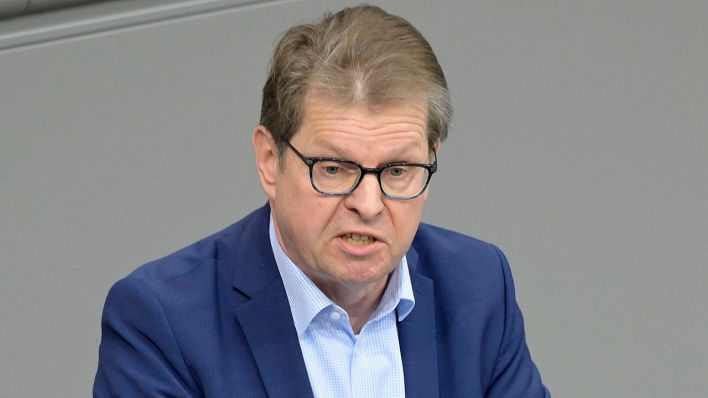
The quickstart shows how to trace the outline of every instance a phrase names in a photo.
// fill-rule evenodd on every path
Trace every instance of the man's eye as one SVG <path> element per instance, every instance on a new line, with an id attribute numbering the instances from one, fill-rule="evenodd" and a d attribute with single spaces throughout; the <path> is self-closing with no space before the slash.
<path id="1" fill-rule="evenodd" d="M 333 176 L 338 174 L 342 171 L 341 167 L 332 165 L 327 165 L 329 166 L 324 166 L 323 169 L 324 173 L 330 176 Z"/>
<path id="2" fill-rule="evenodd" d="M 389 174 L 394 177 L 400 177 L 404 176 L 407 172 L 406 168 L 400 167 L 390 167 L 388 170 L 388 174 Z"/>

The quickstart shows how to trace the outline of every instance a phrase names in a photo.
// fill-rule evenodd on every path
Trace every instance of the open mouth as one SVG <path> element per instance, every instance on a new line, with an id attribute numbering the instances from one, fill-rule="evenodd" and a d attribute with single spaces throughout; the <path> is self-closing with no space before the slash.
<path id="1" fill-rule="evenodd" d="M 349 233 L 351 234 L 346 234 L 341 237 L 349 244 L 356 246 L 362 246 L 374 243 L 376 240 L 374 237 L 366 235 L 362 235 L 354 233 Z"/>

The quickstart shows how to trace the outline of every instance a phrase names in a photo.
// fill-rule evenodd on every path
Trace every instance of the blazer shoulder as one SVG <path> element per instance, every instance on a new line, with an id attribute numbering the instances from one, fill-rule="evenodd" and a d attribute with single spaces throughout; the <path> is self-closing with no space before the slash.
<path id="1" fill-rule="evenodd" d="M 472 289 L 492 297 L 501 298 L 505 290 L 505 285 L 508 281 L 509 267 L 506 258 L 500 249 L 495 245 L 463 234 L 427 224 L 421 224 L 412 244 L 413 251 L 417 256 L 411 268 L 420 274 L 429 278 L 438 286 L 442 288 L 439 294 L 446 295 L 448 291 L 453 297 L 456 290 L 468 292 Z"/>
<path id="2" fill-rule="evenodd" d="M 231 225 L 217 232 L 161 258 L 143 264 L 126 276 L 127 279 L 138 279 L 151 286 L 167 283 L 173 280 L 194 272 L 200 273 L 205 271 L 219 259 L 230 257 L 242 246 L 241 242 L 244 238 L 244 234 L 248 234 L 252 229 L 254 223 L 259 225 L 262 230 L 264 221 L 267 229 L 268 212 L 266 207 L 257 210 Z"/>
<path id="3" fill-rule="evenodd" d="M 461 261 L 468 262 L 471 260 L 487 262 L 499 264 L 502 254 L 501 250 L 496 245 L 464 234 L 428 224 L 421 223 L 413 242 L 412 246 L 420 256 L 448 261 Z"/>

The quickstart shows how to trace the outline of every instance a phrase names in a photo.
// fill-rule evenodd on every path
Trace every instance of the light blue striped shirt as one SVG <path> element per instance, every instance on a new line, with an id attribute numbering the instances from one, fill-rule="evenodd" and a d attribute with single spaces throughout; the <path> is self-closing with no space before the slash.
<path id="1" fill-rule="evenodd" d="M 271 215 L 269 232 L 272 249 L 286 291 L 313 393 L 316 398 L 371 398 L 376 397 L 405 398 L 404 378 L 397 331 L 397 321 L 403 320 L 412 310 L 415 304 L 411 282 L 405 255 L 392 274 L 380 303 L 357 337 L 353 334 L 346 311 L 331 301 L 290 259 L 279 244 Z"/>

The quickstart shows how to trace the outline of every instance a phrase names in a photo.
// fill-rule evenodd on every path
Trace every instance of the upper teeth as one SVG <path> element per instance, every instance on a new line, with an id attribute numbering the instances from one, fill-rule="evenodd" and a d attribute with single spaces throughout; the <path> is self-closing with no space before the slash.
<path id="1" fill-rule="evenodd" d="M 361 235 L 356 233 L 350 233 L 352 234 L 347 234 L 343 237 L 352 243 L 357 244 L 361 244 L 368 243 L 373 240 L 373 238 L 369 236 L 365 235 Z"/>

